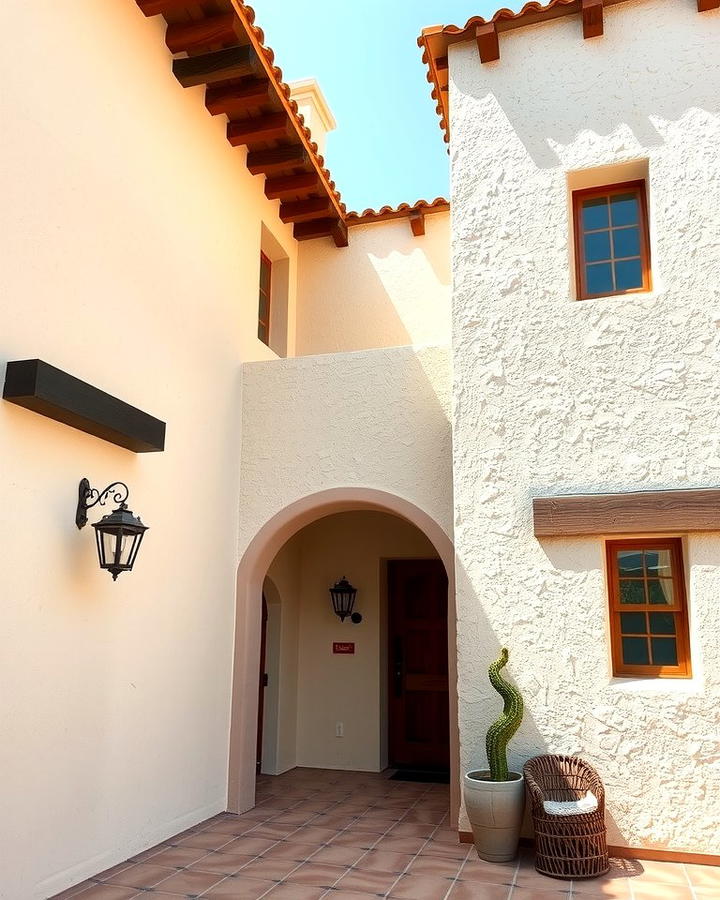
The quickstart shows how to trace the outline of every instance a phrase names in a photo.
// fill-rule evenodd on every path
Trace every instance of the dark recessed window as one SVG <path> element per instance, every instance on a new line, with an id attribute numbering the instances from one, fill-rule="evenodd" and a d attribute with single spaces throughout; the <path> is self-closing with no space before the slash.
<path id="1" fill-rule="evenodd" d="M 270 313 L 271 291 L 271 279 L 272 261 L 261 251 L 260 258 L 259 305 L 258 308 L 258 338 L 267 345 L 269 345 L 270 335 Z"/>
<path id="2" fill-rule="evenodd" d="M 640 181 L 589 190 L 573 192 L 573 206 L 578 299 L 583 299 L 651 290 L 651 277 L 645 181 Z"/>
<path id="3" fill-rule="evenodd" d="M 681 539 L 607 541 L 607 552 L 613 667 L 613 674 L 623 676 L 686 677 L 691 673 Z"/>

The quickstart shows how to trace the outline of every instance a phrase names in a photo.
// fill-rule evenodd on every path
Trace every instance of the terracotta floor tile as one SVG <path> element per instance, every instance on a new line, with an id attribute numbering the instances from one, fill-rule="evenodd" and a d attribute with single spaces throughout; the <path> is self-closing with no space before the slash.
<path id="1" fill-rule="evenodd" d="M 113 875 L 107 883 L 124 887 L 145 888 L 151 888 L 170 875 L 174 874 L 174 869 L 167 867 L 162 867 L 146 863 L 138 863 Z"/>
<path id="2" fill-rule="evenodd" d="M 570 897 L 570 884 L 567 882 L 565 888 L 545 889 L 534 887 L 513 886 L 512 895 L 513 900 L 559 900 Z"/>
<path id="3" fill-rule="evenodd" d="M 397 874 L 373 872 L 371 871 L 352 870 L 347 874 L 337 883 L 336 887 L 341 890 L 380 894 L 385 894 L 390 889 L 397 879 Z"/>
<path id="4" fill-rule="evenodd" d="M 366 851 L 360 848 L 336 846 L 333 844 L 324 847 L 314 854 L 312 858 L 312 862 L 349 867 L 355 864 Z"/>
<path id="5" fill-rule="evenodd" d="M 633 886 L 638 883 L 645 883 L 647 882 L 688 886 L 688 878 L 685 874 L 684 867 L 681 865 L 670 863 L 645 860 L 640 860 L 639 864 L 642 870 L 637 876 L 633 877 Z"/>
<path id="6" fill-rule="evenodd" d="M 338 833 L 338 829 L 320 827 L 311 825 L 307 825 L 300 828 L 293 833 L 293 839 L 298 842 L 315 844 L 317 845 L 328 842 L 337 837 Z"/>
<path id="7" fill-rule="evenodd" d="M 706 888 L 715 888 L 720 896 L 720 867 L 691 864 L 686 864 L 684 867 L 691 884 L 694 886 Z"/>
<path id="8" fill-rule="evenodd" d="M 183 893 L 193 895 L 201 894 L 217 883 L 222 880 L 223 876 L 209 873 L 185 870 L 172 875 L 158 886 L 158 890 L 170 893 Z"/>
<path id="9" fill-rule="evenodd" d="M 717 888 L 713 887 L 694 887 L 693 889 L 697 900 L 717 900 L 720 895 Z"/>
<path id="10" fill-rule="evenodd" d="M 457 843 L 444 842 L 440 841 L 430 840 L 425 846 L 422 851 L 422 855 L 431 856 L 438 856 L 454 859 L 465 860 L 467 853 L 467 848 Z"/>
<path id="11" fill-rule="evenodd" d="M 76 896 L 85 898 L 85 900 L 129 900 L 137 895 L 137 891 L 133 888 L 122 887 L 111 885 L 107 884 L 98 884 L 93 886 Z"/>
<path id="12" fill-rule="evenodd" d="M 330 846 L 341 846 L 359 848 L 367 850 L 373 847 L 377 841 L 376 835 L 359 833 L 354 834 L 343 832 L 333 839 Z"/>
<path id="13" fill-rule="evenodd" d="M 335 866 L 316 862 L 313 860 L 304 864 L 292 872 L 287 876 L 286 881 L 290 883 L 304 884 L 328 888 L 332 887 L 346 872 L 346 867 L 342 866 Z"/>
<path id="14" fill-rule="evenodd" d="M 378 895 L 368 893 L 337 890 L 333 890 L 325 896 L 324 900 L 368 900 L 368 898 L 376 898 Z"/>
<path id="15" fill-rule="evenodd" d="M 245 836 L 243 836 L 236 839 L 222 848 L 223 852 L 236 852 L 248 855 L 255 856 L 265 852 L 278 843 L 270 839 Z"/>
<path id="16" fill-rule="evenodd" d="M 292 871 L 298 866 L 298 862 L 292 859 L 272 858 L 259 857 L 244 865 L 239 873 L 244 877 L 255 877 L 260 879 L 276 881 L 277 882 L 282 880 Z"/>
<path id="17" fill-rule="evenodd" d="M 267 823 L 263 823 L 246 832 L 244 836 L 250 837 L 271 839 L 274 840 L 281 840 L 296 832 L 297 826 L 289 826 L 275 825 Z"/>
<path id="18" fill-rule="evenodd" d="M 164 850 L 152 857 L 152 865 L 157 865 L 167 867 L 185 867 L 190 865 L 207 856 L 209 852 L 205 849 L 185 847 L 175 847 Z"/>
<path id="19" fill-rule="evenodd" d="M 457 876 L 462 865 L 461 861 L 438 857 L 428 857 L 418 856 L 411 863 L 408 870 L 408 874 L 419 875 L 428 875 L 453 878 Z"/>
<path id="20" fill-rule="evenodd" d="M 86 880 L 67 889 L 53 896 L 50 900 L 69 900 L 81 892 L 86 890 L 90 887 L 95 886 L 95 882 L 90 880 Z"/>
<path id="21" fill-rule="evenodd" d="M 217 849 L 230 842 L 235 839 L 234 835 L 226 833 L 210 832 L 200 832 L 191 835 L 178 842 L 177 846 L 185 848 L 189 847 L 194 848 L 210 850 Z"/>
<path id="22" fill-rule="evenodd" d="M 465 882 L 457 881 L 452 888 L 447 900 L 507 900 L 510 895 L 510 888 L 505 886 L 495 885 L 487 885 L 474 882 Z"/>
<path id="23" fill-rule="evenodd" d="M 163 850 L 168 849 L 172 846 L 169 842 L 161 842 L 163 843 L 153 846 L 153 847 L 134 855 L 130 857 L 130 861 L 135 862 L 141 862 L 146 861 L 153 857 Z"/>
<path id="24" fill-rule="evenodd" d="M 242 867 L 253 860 L 253 856 L 232 852 L 228 853 L 220 851 L 208 854 L 192 864 L 188 868 L 192 871 L 201 871 L 226 875 L 230 875 L 236 872 Z"/>
<path id="25" fill-rule="evenodd" d="M 606 879 L 602 877 L 598 879 L 576 880 L 572 881 L 573 889 L 573 896 L 579 900 L 599 900 L 599 898 L 607 898 L 607 900 L 631 900 L 632 894 L 629 879 L 625 878 Z"/>
<path id="26" fill-rule="evenodd" d="M 319 900 L 327 890 L 325 889 L 303 884 L 283 884 L 278 886 L 267 895 L 274 900 Z"/>
<path id="27" fill-rule="evenodd" d="M 400 822 L 391 829 L 387 836 L 407 836 L 418 837 L 428 839 L 433 833 L 435 828 L 431 825 L 425 825 L 413 823 Z"/>
<path id="28" fill-rule="evenodd" d="M 460 878 L 464 881 L 475 881 L 483 883 L 511 885 L 515 876 L 517 865 L 495 864 L 484 861 L 470 859 L 465 862 L 460 872 Z"/>
<path id="29" fill-rule="evenodd" d="M 401 876 L 397 883 L 391 889 L 389 897 L 396 898 L 404 898 L 404 900 L 443 900 L 453 885 L 452 879 L 429 875 L 408 875 Z"/>
<path id="30" fill-rule="evenodd" d="M 360 858 L 356 865 L 357 869 L 372 871 L 395 873 L 399 874 L 404 871 L 413 859 L 413 855 L 389 852 L 385 852 L 381 850 L 370 850 Z"/>
<path id="31" fill-rule="evenodd" d="M 376 845 L 376 849 L 388 852 L 415 854 L 419 852 L 425 843 L 425 839 L 418 837 L 395 837 L 388 835 L 382 837 Z"/>
<path id="32" fill-rule="evenodd" d="M 203 897 L 211 897 L 215 900 L 257 900 L 277 885 L 273 882 L 239 877 L 227 878 L 210 889 Z M 155 900 L 155 894 L 151 894 L 146 900 Z"/>
<path id="33" fill-rule="evenodd" d="M 632 887 L 633 900 L 694 900 L 693 890 L 688 886 L 684 886 L 677 884 L 670 884 L 657 882 L 640 884 L 633 882 Z"/>

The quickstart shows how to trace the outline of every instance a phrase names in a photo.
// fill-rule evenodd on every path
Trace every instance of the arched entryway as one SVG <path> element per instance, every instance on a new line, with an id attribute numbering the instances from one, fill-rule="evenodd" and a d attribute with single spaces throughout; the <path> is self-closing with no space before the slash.
<path id="1" fill-rule="evenodd" d="M 405 520 L 421 531 L 434 548 L 446 571 L 448 584 L 448 655 L 451 813 L 455 822 L 459 805 L 459 754 L 457 728 L 456 629 L 453 546 L 448 536 L 434 520 L 411 502 L 383 491 L 367 488 L 335 488 L 298 500 L 278 513 L 262 527 L 245 552 L 238 568 L 236 620 L 228 805 L 229 811 L 240 812 L 254 807 L 258 705 L 258 679 L 262 614 L 262 594 L 268 569 L 278 553 L 290 538 L 310 523 L 336 513 L 367 510 L 389 513 Z"/>

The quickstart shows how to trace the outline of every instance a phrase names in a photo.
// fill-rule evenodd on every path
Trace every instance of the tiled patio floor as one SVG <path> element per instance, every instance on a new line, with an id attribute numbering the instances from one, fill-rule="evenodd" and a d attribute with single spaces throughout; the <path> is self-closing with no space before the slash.
<path id="1" fill-rule="evenodd" d="M 457 834 L 448 827 L 448 787 L 390 781 L 381 775 L 298 769 L 284 776 L 259 778 L 256 808 L 241 816 L 221 814 L 55 897 L 88 900 L 175 900 L 179 897 L 201 897 L 216 900 L 358 900 L 381 897 L 426 900 L 552 900 L 571 897 L 581 900 L 602 897 L 623 900 L 720 900 L 720 868 L 651 862 L 616 861 L 610 874 L 599 880 L 567 883 L 536 874 L 529 851 L 507 866 L 480 862 L 472 846 L 458 844 Z"/>

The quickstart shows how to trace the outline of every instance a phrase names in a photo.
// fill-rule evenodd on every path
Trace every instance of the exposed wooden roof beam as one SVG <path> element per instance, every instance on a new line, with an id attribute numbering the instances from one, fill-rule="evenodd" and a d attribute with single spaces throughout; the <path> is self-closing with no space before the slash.
<path id="1" fill-rule="evenodd" d="M 271 149 L 254 151 L 247 154 L 247 167 L 252 174 L 266 174 L 304 165 L 310 162 L 303 147 L 299 145 L 292 145 Z"/>
<path id="2" fill-rule="evenodd" d="M 332 205 L 327 197 L 323 197 L 291 202 L 286 202 L 281 204 L 280 209 L 280 218 L 284 223 L 307 222 L 317 218 L 330 216 L 332 212 Z"/>
<path id="3" fill-rule="evenodd" d="M 697 0 L 698 10 L 699 12 L 712 11 L 710 10 L 720 9 L 720 0 Z"/>
<path id="4" fill-rule="evenodd" d="M 229 12 L 196 21 L 177 23 L 169 25 L 166 31 L 165 41 L 168 48 L 172 53 L 189 52 L 204 50 L 214 45 L 230 44 L 237 43 L 242 39 L 243 32 L 237 17 L 233 12 Z"/>
<path id="5" fill-rule="evenodd" d="M 411 212 L 408 218 L 412 232 L 415 237 L 425 235 L 425 215 L 420 209 L 415 211 Z"/>
<path id="6" fill-rule="evenodd" d="M 295 197 L 299 194 L 320 190 L 320 180 L 315 172 L 297 175 L 283 176 L 265 179 L 265 194 L 267 198 L 272 200 L 277 199 L 283 200 Z"/>
<path id="7" fill-rule="evenodd" d="M 482 63 L 498 60 L 500 59 L 499 41 L 496 23 L 492 22 L 486 24 L 477 26 L 475 34 L 480 57 Z"/>
<path id="8" fill-rule="evenodd" d="M 284 112 L 265 115 L 252 119 L 245 119 L 237 122 L 229 121 L 227 127 L 227 138 L 232 146 L 238 146 L 289 137 L 293 129 Z"/>
<path id="9" fill-rule="evenodd" d="M 298 223 L 294 227 L 294 235 L 297 240 L 308 240 L 323 237 L 332 237 L 337 247 L 344 247 L 348 246 L 348 233 L 346 224 L 341 219 L 331 218 L 324 218 L 311 221 Z"/>
<path id="10" fill-rule="evenodd" d="M 603 35 L 604 26 L 603 19 L 603 0 L 582 0 L 583 36 L 586 39 Z"/>
<path id="11" fill-rule="evenodd" d="M 188 5 L 188 0 L 136 0 L 137 4 L 142 12 L 148 17 L 163 14 L 175 12 L 179 10 L 185 10 Z"/>
<path id="12" fill-rule="evenodd" d="M 202 84 L 210 84 L 250 75 L 259 74 L 262 70 L 258 63 L 257 56 L 253 49 L 247 45 L 222 49 L 191 57 L 173 59 L 173 73 L 184 88 Z"/>
<path id="13" fill-rule="evenodd" d="M 270 82 L 264 78 L 247 78 L 235 84 L 226 86 L 210 87 L 206 90 L 205 102 L 207 109 L 212 115 L 225 114 L 231 118 L 242 114 L 250 110 L 257 109 L 269 103 L 274 92 Z"/>

